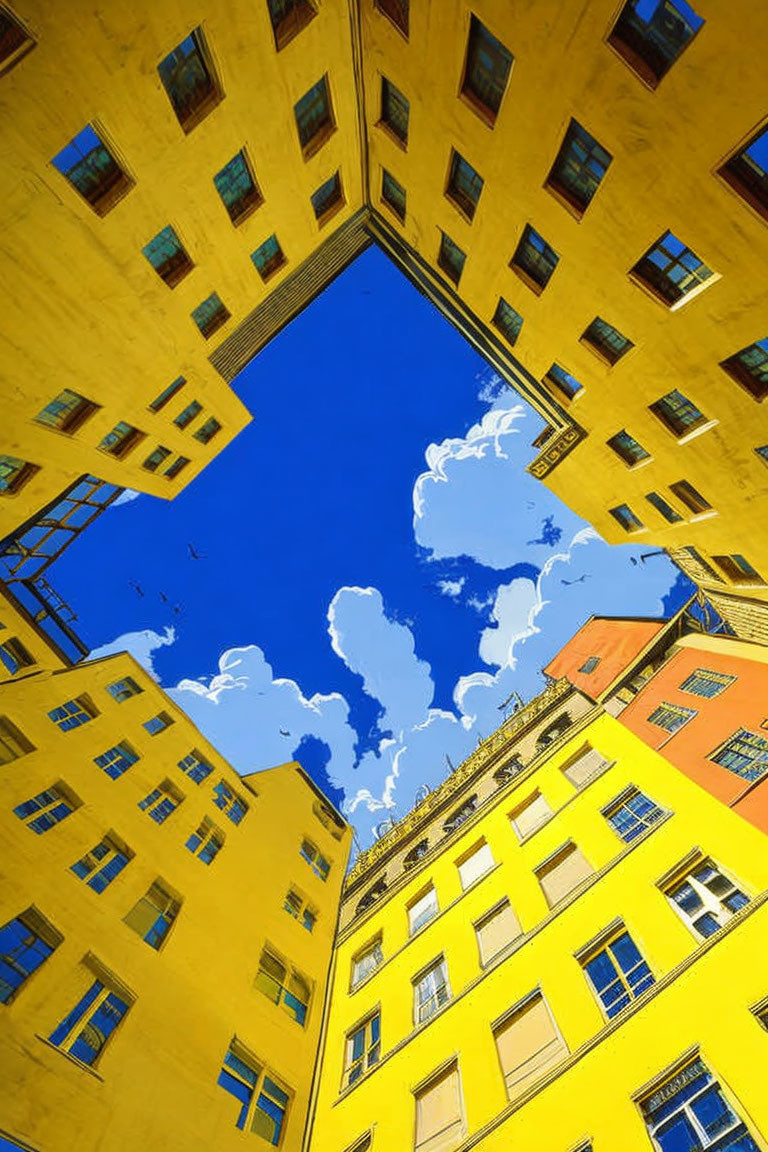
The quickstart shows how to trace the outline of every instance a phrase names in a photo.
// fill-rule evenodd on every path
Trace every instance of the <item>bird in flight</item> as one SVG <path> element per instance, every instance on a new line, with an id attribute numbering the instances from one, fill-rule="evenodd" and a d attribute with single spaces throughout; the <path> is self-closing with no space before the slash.
<path id="1" fill-rule="evenodd" d="M 129 585 L 140 597 L 144 597 L 145 593 L 139 584 L 135 581 L 129 581 Z"/>
<path id="2" fill-rule="evenodd" d="M 287 731 L 282 729 L 279 729 L 280 734 L 285 737 L 289 737 L 291 733 Z"/>
<path id="3" fill-rule="evenodd" d="M 567 586 L 579 583 L 583 583 L 586 579 L 590 577 L 590 574 L 582 574 L 580 577 L 573 580 L 567 580 L 561 579 L 561 584 Z"/>
<path id="4" fill-rule="evenodd" d="M 207 557 L 203 554 L 198 553 L 192 544 L 188 542 L 187 546 L 191 559 L 198 560 Z"/>

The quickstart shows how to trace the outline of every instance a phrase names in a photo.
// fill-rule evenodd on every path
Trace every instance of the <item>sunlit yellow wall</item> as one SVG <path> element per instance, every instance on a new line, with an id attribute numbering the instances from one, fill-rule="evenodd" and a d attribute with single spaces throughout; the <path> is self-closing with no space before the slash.
<path id="1" fill-rule="evenodd" d="M 651 1145 L 632 1095 L 692 1045 L 700 1044 L 703 1058 L 725 1084 L 754 1133 L 768 1133 L 768 1111 L 762 1073 L 768 1051 L 768 1036 L 748 1009 L 768 993 L 768 980 L 761 960 L 768 938 L 768 912 L 760 897 L 768 887 L 766 838 L 676 771 L 609 716 L 601 716 L 530 775 L 525 772 L 475 813 L 437 859 L 413 870 L 403 887 L 380 901 L 339 938 L 311 1152 L 341 1152 L 371 1128 L 374 1149 L 408 1151 L 414 1141 L 414 1088 L 453 1055 L 458 1058 L 466 1117 L 466 1145 L 501 1152 L 515 1147 L 567 1152 L 590 1136 L 596 1149 L 647 1152 Z M 570 1052 L 558 1074 L 549 1074 L 503 1117 L 507 1099 L 490 1024 L 539 985 Z M 655 883 L 697 845 L 734 876 L 753 900 L 748 912 L 704 947 L 675 913 Z M 655 991 L 636 1009 L 608 1028 L 574 953 L 620 916 L 656 976 Z M 574 840 L 597 872 L 550 912 L 532 870 L 569 838 Z M 612 830 L 600 809 L 632 782 L 672 814 L 628 846 Z M 382 1062 L 340 1098 L 345 1034 L 379 1004 L 381 1009 Z M 525 931 L 518 946 L 482 972 L 473 922 L 507 895 Z M 453 1001 L 415 1031 L 411 977 L 441 953 L 446 957 Z M 537 787 L 557 813 L 520 844 L 510 826 L 508 812 Z M 562 766 L 587 740 L 613 765 L 578 791 L 563 775 Z M 483 836 L 490 846 L 497 865 L 462 894 L 455 861 Z M 431 880 L 437 891 L 441 913 L 409 941 L 405 905 Z M 350 995 L 352 956 L 380 931 L 386 962 Z"/>
<path id="2" fill-rule="evenodd" d="M 0 820 L 3 844 L 0 922 L 4 924 L 33 903 L 65 939 L 0 1014 L 0 1131 L 45 1152 L 92 1148 L 235 1149 L 245 1137 L 234 1127 L 239 1105 L 216 1084 L 223 1057 L 234 1034 L 292 1095 L 282 1147 L 295 1152 L 300 1146 L 321 1021 L 324 990 L 349 839 L 348 828 L 336 839 L 312 813 L 319 797 L 295 763 L 240 779 L 182 713 L 126 654 L 57 674 L 46 673 L 0 689 L 0 714 L 11 719 L 36 749 L 0 769 Z M 137 998 L 91 1072 L 45 1042 L 90 983 L 80 963 L 91 951 Z M 309 979 L 314 990 L 305 1028 L 253 986 L 260 955 L 266 941 Z M 183 897 L 182 909 L 158 953 L 121 920 L 159 877 Z M 69 869 L 111 829 L 136 853 L 117 878 L 98 896 Z M 27 829 L 11 809 L 62 779 L 83 802 L 70 816 L 40 836 Z M 48 710 L 86 691 L 100 714 L 84 726 L 63 734 L 47 717 Z M 185 795 L 180 807 L 158 826 L 136 805 L 166 777 Z M 185 842 L 206 815 L 225 833 L 225 845 L 208 867 L 186 850 Z M 141 759 L 115 781 L 94 765 L 93 757 L 127 739 Z M 222 778 L 247 800 L 249 811 L 237 826 L 213 805 L 213 786 Z M 283 899 L 293 884 L 318 912 L 312 934 L 283 910 Z M 333 863 L 324 884 L 299 855 L 300 840 L 307 835 Z M 195 747 L 214 765 L 214 772 L 198 786 L 176 764 Z M 118 705 L 105 686 L 126 675 L 136 678 L 144 691 Z M 171 727 L 152 738 L 141 724 L 162 709 L 174 718 Z"/>

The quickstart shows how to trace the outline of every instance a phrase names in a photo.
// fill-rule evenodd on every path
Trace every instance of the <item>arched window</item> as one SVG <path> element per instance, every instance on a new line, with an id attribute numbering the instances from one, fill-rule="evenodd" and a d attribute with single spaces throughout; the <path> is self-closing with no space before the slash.
<path id="1" fill-rule="evenodd" d="M 536 744 L 537 753 L 550 745 L 560 738 L 571 725 L 573 720 L 568 712 L 562 714 L 550 725 L 542 731 L 537 739 Z"/>
<path id="2" fill-rule="evenodd" d="M 477 806 L 477 795 L 473 794 L 458 808 L 449 817 L 443 825 L 443 831 L 447 834 L 453 831 L 461 825 L 475 810 Z"/>
<path id="3" fill-rule="evenodd" d="M 425 838 L 417 843 L 405 856 L 403 862 L 403 867 L 406 871 L 414 867 L 419 860 L 427 853 L 429 846 L 429 841 Z"/>
<path id="4" fill-rule="evenodd" d="M 386 877 L 381 877 L 363 896 L 359 901 L 356 907 L 356 915 L 361 913 L 373 905 L 381 896 L 385 891 L 387 887 Z"/>
<path id="5" fill-rule="evenodd" d="M 512 779 L 524 769 L 524 765 L 520 756 L 516 754 L 511 757 L 507 762 L 494 772 L 493 777 L 498 787 L 502 786 Z"/>

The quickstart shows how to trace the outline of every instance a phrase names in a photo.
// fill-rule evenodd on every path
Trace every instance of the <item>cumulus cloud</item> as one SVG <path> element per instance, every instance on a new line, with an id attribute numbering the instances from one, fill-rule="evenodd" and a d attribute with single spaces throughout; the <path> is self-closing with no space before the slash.
<path id="1" fill-rule="evenodd" d="M 126 633 L 116 639 L 93 650 L 89 654 L 89 659 L 99 659 L 119 652 L 128 651 L 155 681 L 160 681 L 154 667 L 153 655 L 158 649 L 173 644 L 175 640 L 175 629 L 168 625 L 161 634 L 151 629 Z"/>
<path id="2" fill-rule="evenodd" d="M 461 576 L 457 579 L 441 579 L 436 582 L 436 586 L 441 594 L 453 599 L 458 599 L 466 583 L 466 577 Z"/>

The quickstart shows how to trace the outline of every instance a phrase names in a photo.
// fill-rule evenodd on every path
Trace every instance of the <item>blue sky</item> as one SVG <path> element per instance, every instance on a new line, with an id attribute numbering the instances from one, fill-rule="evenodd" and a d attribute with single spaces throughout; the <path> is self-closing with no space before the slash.
<path id="1" fill-rule="evenodd" d="M 235 382 L 236 389 L 253 414 L 253 422 L 173 504 L 142 495 L 108 511 L 56 565 L 52 580 L 79 615 L 78 630 L 95 654 L 128 648 L 144 663 L 239 771 L 251 771 L 298 757 L 346 810 L 365 844 L 381 818 L 405 814 L 420 783 L 433 786 L 503 719 L 499 706 L 514 689 L 528 699 L 544 686 L 539 670 L 591 613 L 658 614 L 678 575 L 664 555 L 632 564 L 649 546 L 609 546 L 525 471 L 543 423 L 376 250 L 369 250 L 265 349 Z M 666 604 L 675 608 L 685 594 L 679 583 Z"/>

